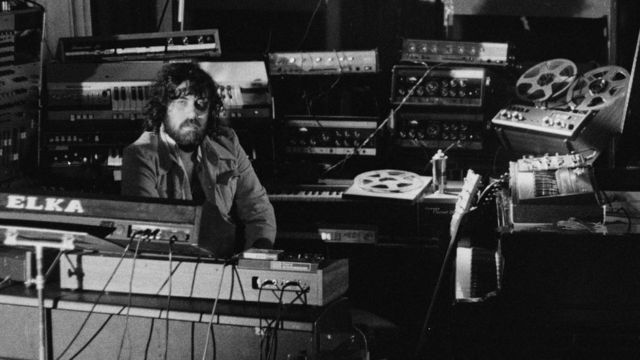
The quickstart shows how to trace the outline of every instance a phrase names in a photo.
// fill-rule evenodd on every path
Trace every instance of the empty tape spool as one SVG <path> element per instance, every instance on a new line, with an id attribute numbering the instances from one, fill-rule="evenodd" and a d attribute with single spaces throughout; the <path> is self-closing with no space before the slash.
<path id="1" fill-rule="evenodd" d="M 554 59 L 542 62 L 528 69 L 519 79 L 516 84 L 516 94 L 520 99 L 536 103 L 539 102 L 544 102 L 560 95 L 570 87 L 576 78 L 577 72 L 577 67 L 572 61 L 565 59 Z"/>
<path id="2" fill-rule="evenodd" d="M 403 193 L 412 191 L 421 188 L 425 186 L 425 180 L 415 173 L 399 170 L 392 170 L 387 169 L 383 170 L 376 170 L 363 173 L 358 175 L 354 180 L 354 182 L 361 190 L 376 193 Z"/>
<path id="3" fill-rule="evenodd" d="M 574 82 L 567 92 L 566 98 L 571 109 L 581 111 L 598 110 L 608 106 L 616 100 L 624 96 L 627 90 L 630 75 L 624 68 L 617 66 L 604 66 L 592 70 L 586 73 Z"/>

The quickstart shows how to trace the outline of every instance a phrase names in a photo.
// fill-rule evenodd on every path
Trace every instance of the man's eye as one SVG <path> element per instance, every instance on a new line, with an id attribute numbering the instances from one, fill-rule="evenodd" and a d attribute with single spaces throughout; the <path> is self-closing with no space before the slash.
<path id="1" fill-rule="evenodd" d="M 197 99 L 195 103 L 196 108 L 197 108 L 200 110 L 204 110 L 208 108 L 209 104 L 209 102 L 205 99 Z"/>
<path id="2" fill-rule="evenodd" d="M 188 104 L 188 101 L 189 100 L 180 98 L 181 99 L 178 99 L 174 100 L 174 104 L 179 106 L 184 107 Z"/>

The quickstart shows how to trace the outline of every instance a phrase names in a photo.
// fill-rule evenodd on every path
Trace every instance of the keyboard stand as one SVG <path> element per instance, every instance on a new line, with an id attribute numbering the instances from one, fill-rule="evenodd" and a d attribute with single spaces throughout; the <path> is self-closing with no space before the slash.
<path id="1" fill-rule="evenodd" d="M 3 236 L 3 242 L 5 246 L 26 247 L 32 247 L 35 249 L 36 263 L 36 274 L 35 283 L 37 292 L 39 316 L 39 360 L 48 360 L 48 337 L 46 331 L 46 318 L 44 304 L 44 295 L 45 277 L 43 271 L 43 254 L 44 248 L 57 249 L 61 251 L 69 251 L 78 248 L 89 248 L 89 244 L 105 249 L 113 249 L 114 245 L 102 239 L 93 236 L 85 232 L 79 232 L 64 230 L 47 229 L 35 227 L 0 225 L 0 232 Z"/>

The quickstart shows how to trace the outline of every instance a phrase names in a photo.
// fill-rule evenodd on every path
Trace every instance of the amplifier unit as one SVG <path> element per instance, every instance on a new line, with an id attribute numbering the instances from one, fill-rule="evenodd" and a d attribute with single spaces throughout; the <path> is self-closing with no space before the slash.
<path id="1" fill-rule="evenodd" d="M 311 52 L 281 53 L 273 53 L 269 54 L 269 67 L 270 75 L 328 75 L 350 73 L 375 73 L 379 71 L 378 67 L 377 50 L 368 50 L 364 51 L 333 51 Z"/>
<path id="2" fill-rule="evenodd" d="M 284 119 L 284 133 L 286 138 L 284 140 L 285 152 L 291 154 L 299 154 L 341 156 L 352 154 L 357 149 L 357 154 L 363 156 L 373 156 L 377 155 L 375 138 L 370 140 L 366 145 L 362 146 L 365 140 L 375 132 L 378 118 L 372 117 L 322 117 L 300 116 L 291 116 Z"/>
<path id="3" fill-rule="evenodd" d="M 431 112 L 433 113 L 404 111 L 394 113 L 392 124 L 394 130 L 393 137 L 395 145 L 407 148 L 422 148 L 439 149 L 446 148 L 456 142 L 459 148 L 474 150 L 482 150 L 484 128 L 483 115 L 479 113 L 457 113 Z"/>
<path id="4" fill-rule="evenodd" d="M 425 62 L 444 63 L 442 62 L 451 63 L 477 65 L 489 65 L 506 66 L 514 59 L 510 54 L 510 48 L 508 43 L 474 42 L 443 41 L 439 40 L 407 39 L 403 39 L 401 61 Z"/>
<path id="5" fill-rule="evenodd" d="M 204 29 L 198 30 L 171 32 L 127 34 L 104 37 L 84 37 L 62 38 L 58 41 L 63 62 L 107 62 L 141 60 L 162 60 L 176 58 L 208 58 L 221 56 L 219 33 L 217 29 Z"/>
<path id="6" fill-rule="evenodd" d="M 404 103 L 409 105 L 476 108 L 482 107 L 486 81 L 485 70 L 481 68 L 452 68 L 405 66 L 395 66 L 392 70 L 391 95 L 391 103 L 396 104 Z"/>

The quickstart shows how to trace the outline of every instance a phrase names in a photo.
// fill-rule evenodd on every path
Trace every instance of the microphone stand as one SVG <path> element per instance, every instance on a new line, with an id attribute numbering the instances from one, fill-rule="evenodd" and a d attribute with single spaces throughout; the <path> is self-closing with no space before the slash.
<path id="1" fill-rule="evenodd" d="M 39 319 L 39 360 L 48 360 L 48 338 L 46 330 L 46 316 L 44 300 L 45 276 L 43 272 L 43 254 L 44 248 L 52 248 L 62 250 L 73 250 L 76 233 L 51 230 L 43 230 L 37 231 L 33 229 L 8 226 L 2 226 L 5 230 L 5 234 L 4 245 L 11 246 L 25 246 L 35 248 L 36 266 L 36 274 L 35 283 L 37 292 Z M 19 236 L 22 231 L 27 232 L 32 235 L 38 233 L 43 235 L 42 237 L 24 236 Z M 56 238 L 47 238 L 54 234 L 59 236 Z"/>

